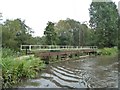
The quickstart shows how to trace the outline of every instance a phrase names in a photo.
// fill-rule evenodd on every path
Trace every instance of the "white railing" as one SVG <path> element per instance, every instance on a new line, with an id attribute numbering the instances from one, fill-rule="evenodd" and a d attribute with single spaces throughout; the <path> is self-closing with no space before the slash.
<path id="1" fill-rule="evenodd" d="M 21 50 L 26 50 L 26 49 L 31 51 L 32 49 L 32 51 L 37 50 L 73 50 L 86 49 L 92 49 L 96 50 L 97 48 L 97 46 L 69 46 L 65 45 L 67 46 L 63 45 L 21 45 L 21 49 L 20 47 Z"/>

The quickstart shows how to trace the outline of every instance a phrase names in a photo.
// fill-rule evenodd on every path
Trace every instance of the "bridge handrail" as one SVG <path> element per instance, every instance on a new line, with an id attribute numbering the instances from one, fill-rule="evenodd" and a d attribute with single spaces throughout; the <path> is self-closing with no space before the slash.
<path id="1" fill-rule="evenodd" d="M 20 49 L 22 50 L 26 50 L 26 48 L 29 50 L 31 51 L 32 49 L 36 50 L 35 49 L 39 50 L 43 50 L 54 49 L 84 49 L 82 48 L 87 49 L 97 49 L 97 46 L 76 46 L 62 45 L 21 45 Z M 25 48 L 23 48 L 24 46 Z M 38 48 L 35 48 L 36 47 Z"/>

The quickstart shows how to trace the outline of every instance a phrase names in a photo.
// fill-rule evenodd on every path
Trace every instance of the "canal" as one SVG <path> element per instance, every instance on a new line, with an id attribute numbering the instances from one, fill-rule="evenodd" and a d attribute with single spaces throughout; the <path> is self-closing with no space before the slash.
<path id="1" fill-rule="evenodd" d="M 61 62 L 54 63 L 47 65 L 47 68 L 40 73 L 38 78 L 34 79 L 31 79 L 23 82 L 18 85 L 19 89 L 20 87 L 31 88 L 66 88 L 103 88 L 107 87 L 111 88 L 118 88 L 118 60 L 116 56 L 112 57 L 114 56 L 99 56 L 95 57 L 76 60 L 65 61 Z"/>

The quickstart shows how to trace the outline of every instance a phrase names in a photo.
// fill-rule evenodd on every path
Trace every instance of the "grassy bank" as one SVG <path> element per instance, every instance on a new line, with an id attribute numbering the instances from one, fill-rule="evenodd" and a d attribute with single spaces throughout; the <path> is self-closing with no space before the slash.
<path id="1" fill-rule="evenodd" d="M 112 56 L 113 55 L 117 55 L 118 54 L 118 50 L 117 47 L 113 47 L 115 48 L 106 48 L 98 49 L 98 53 L 101 55 L 108 55 Z"/>
<path id="2" fill-rule="evenodd" d="M 1 59 L 0 64 L 2 67 L 2 74 L 3 84 L 2 82 L 3 88 L 13 87 L 12 86 L 25 79 L 34 78 L 38 75 L 39 71 L 43 69 L 45 66 L 45 64 L 38 58 L 33 57 L 18 59 L 15 53 L 15 52 L 9 49 L 4 49 L 2 53 L 2 61 Z"/>

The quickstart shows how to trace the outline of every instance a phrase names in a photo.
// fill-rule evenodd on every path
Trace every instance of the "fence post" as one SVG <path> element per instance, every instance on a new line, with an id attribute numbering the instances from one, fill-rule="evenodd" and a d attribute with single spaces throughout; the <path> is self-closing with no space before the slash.
<path id="1" fill-rule="evenodd" d="M 23 49 L 22 48 L 22 44 L 20 48 L 22 51 Z"/>
<path id="2" fill-rule="evenodd" d="M 31 45 L 29 45 L 29 49 L 31 52 Z"/>

